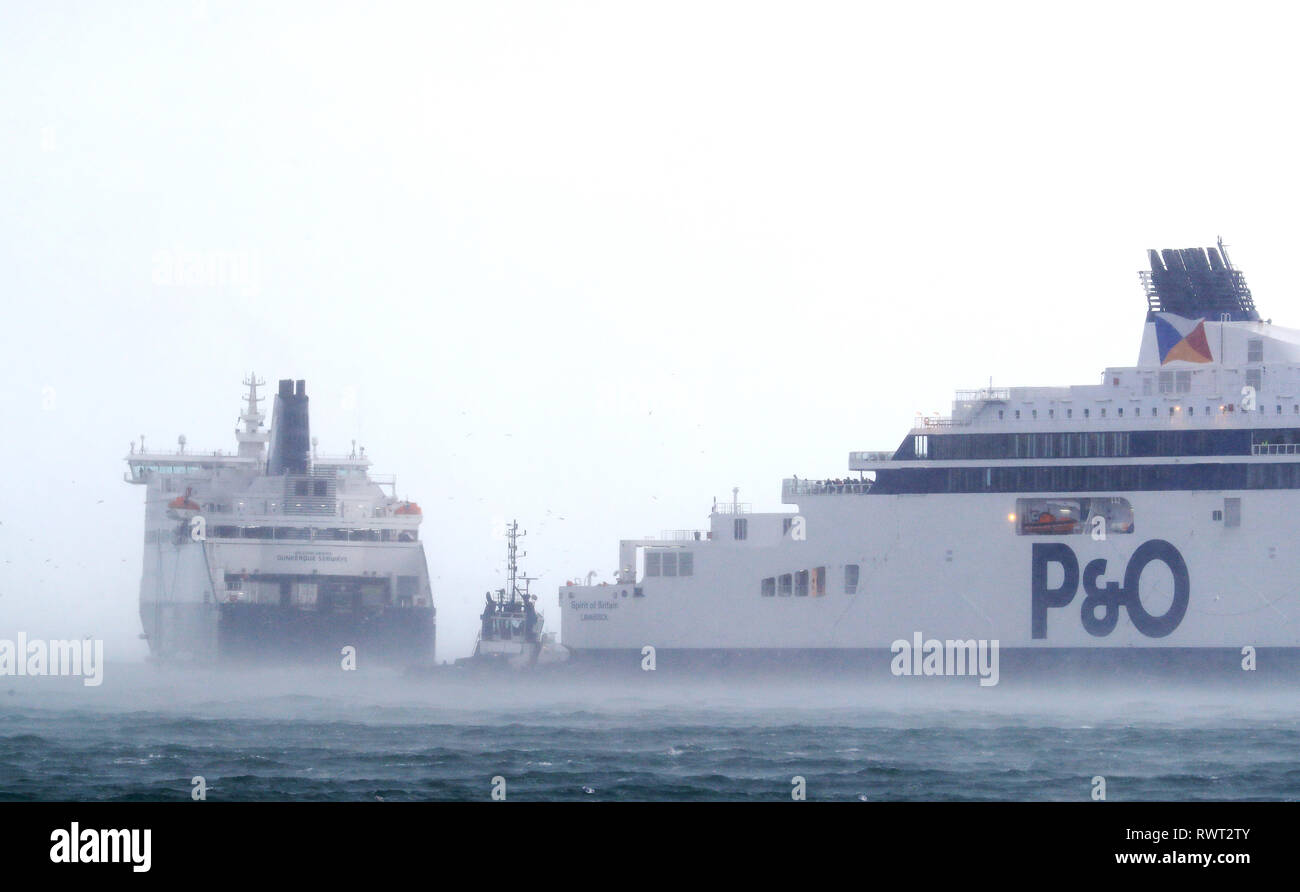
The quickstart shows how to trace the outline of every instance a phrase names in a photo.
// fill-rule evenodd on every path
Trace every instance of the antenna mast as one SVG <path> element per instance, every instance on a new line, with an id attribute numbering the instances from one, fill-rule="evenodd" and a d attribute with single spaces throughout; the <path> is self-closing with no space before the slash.
<path id="1" fill-rule="evenodd" d="M 236 430 L 236 438 L 239 444 L 238 451 L 239 456 L 253 457 L 262 460 L 269 438 L 267 430 L 262 427 L 266 416 L 257 406 L 264 398 L 257 396 L 257 388 L 266 384 L 265 379 L 259 379 L 254 372 L 242 381 L 248 388 L 245 411 L 239 416 L 244 425 L 243 430 Z"/>
<path id="2" fill-rule="evenodd" d="M 520 531 L 517 520 L 513 520 L 507 528 L 508 554 L 508 572 L 507 587 L 502 590 L 502 603 L 511 602 L 528 597 L 528 587 L 533 578 L 519 575 L 518 558 L 526 556 L 527 552 L 520 552 L 518 545 L 518 540 L 526 535 L 526 531 Z M 518 582 L 523 582 L 524 588 L 522 593 L 518 586 Z"/>

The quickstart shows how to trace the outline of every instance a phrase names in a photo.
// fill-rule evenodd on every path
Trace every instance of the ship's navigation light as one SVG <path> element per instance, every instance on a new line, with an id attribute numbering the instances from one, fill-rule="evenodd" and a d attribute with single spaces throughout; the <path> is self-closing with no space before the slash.
<path id="1" fill-rule="evenodd" d="M 1008 521 L 1014 523 L 1018 516 L 1014 513 L 1008 513 Z"/>

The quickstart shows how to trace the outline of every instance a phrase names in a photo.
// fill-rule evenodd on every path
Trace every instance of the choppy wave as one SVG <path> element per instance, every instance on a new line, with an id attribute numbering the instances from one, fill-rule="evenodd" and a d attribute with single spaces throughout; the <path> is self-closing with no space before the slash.
<path id="1" fill-rule="evenodd" d="M 446 682 L 389 675 L 325 678 L 296 672 L 178 673 L 147 666 L 110 666 L 103 687 L 88 688 L 68 679 L 7 679 L 0 697 L 0 798 L 23 800 L 188 800 L 194 776 L 204 777 L 209 800 L 486 800 L 496 777 L 506 778 L 508 798 L 530 800 L 789 800 L 794 777 L 804 777 L 809 800 L 1067 800 L 1088 798 L 1094 776 L 1105 777 L 1109 799 L 1300 799 L 1300 706 L 1294 692 L 1216 693 L 1187 688 L 1012 690 L 865 687 L 843 682 L 816 686 L 710 682 L 706 684 Z"/>

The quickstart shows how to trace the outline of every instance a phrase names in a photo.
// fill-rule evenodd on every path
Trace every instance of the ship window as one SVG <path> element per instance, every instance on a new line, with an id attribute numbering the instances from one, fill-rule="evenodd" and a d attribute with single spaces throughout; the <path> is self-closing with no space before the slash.
<path id="1" fill-rule="evenodd" d="M 795 572 L 795 595 L 801 597 L 806 597 L 809 593 L 809 571 L 805 570 Z"/>
<path id="2" fill-rule="evenodd" d="M 1249 339 L 1247 343 L 1247 362 L 1263 362 L 1263 344 L 1262 339 Z"/>
<path id="3" fill-rule="evenodd" d="M 294 495 L 304 496 L 308 494 L 307 481 L 296 481 L 294 487 Z"/>
<path id="4" fill-rule="evenodd" d="M 787 517 L 783 519 L 782 535 L 784 536 L 789 533 L 793 523 L 793 518 Z"/>
<path id="5" fill-rule="evenodd" d="M 1124 410 L 1121 406 L 1117 411 L 1119 417 L 1123 417 L 1124 413 Z"/>
<path id="6" fill-rule="evenodd" d="M 327 485 L 325 480 L 318 480 L 314 481 L 313 490 L 315 496 L 322 497 L 327 495 Z"/>
<path id="7" fill-rule="evenodd" d="M 1174 388 L 1173 372 L 1163 371 L 1159 373 L 1159 389 L 1161 394 L 1173 393 Z"/>
<path id="8" fill-rule="evenodd" d="M 998 419 L 1003 421 L 1004 417 L 1004 411 L 1002 410 L 998 410 Z"/>
<path id="9" fill-rule="evenodd" d="M 784 574 L 779 577 L 779 595 L 784 597 L 792 594 L 792 574 Z"/>
<path id="10" fill-rule="evenodd" d="M 1212 521 L 1222 521 L 1223 517 L 1223 510 L 1214 510 L 1212 513 Z"/>
<path id="11" fill-rule="evenodd" d="M 645 556 L 645 576 L 657 576 L 661 575 L 661 554 L 658 552 L 650 552 L 648 551 Z"/>
<path id="12" fill-rule="evenodd" d="M 1016 409 L 1018 410 L 1015 410 L 1015 419 L 1019 420 L 1020 418 L 1020 410 Z"/>
<path id="13" fill-rule="evenodd" d="M 1262 369 L 1247 369 L 1245 377 L 1246 385 L 1253 388 L 1258 392 L 1262 387 Z"/>
<path id="14" fill-rule="evenodd" d="M 826 589 L 825 579 L 826 577 L 826 567 L 817 567 L 812 571 L 811 578 L 811 595 L 819 597 L 825 595 Z"/>
<path id="15" fill-rule="evenodd" d="M 1068 418 L 1072 418 L 1072 408 L 1068 408 L 1066 411 L 1067 415 L 1066 417 Z"/>
<path id="16" fill-rule="evenodd" d="M 736 518 L 733 523 L 733 533 L 734 539 L 739 540 L 747 539 L 747 518 Z"/>
<path id="17" fill-rule="evenodd" d="M 1276 405 L 1276 414 L 1281 414 L 1282 412 L 1282 407 L 1280 404 Z"/>
<path id="18" fill-rule="evenodd" d="M 1101 417 L 1106 417 L 1107 412 L 1106 408 L 1101 408 L 1100 413 Z"/>
<path id="19" fill-rule="evenodd" d="M 844 589 L 846 594 L 856 594 L 859 580 L 859 564 L 846 564 L 844 574 Z"/>
<path id="20" fill-rule="evenodd" d="M 1191 390 L 1191 371 L 1177 371 L 1175 374 L 1175 384 L 1177 393 L 1189 393 Z"/>
<path id="21" fill-rule="evenodd" d="M 1032 418 L 1036 420 L 1038 414 L 1036 409 L 1032 410 L 1031 411 Z"/>
<path id="22" fill-rule="evenodd" d="M 677 567 L 679 576 L 693 576 L 693 552 L 683 552 L 678 555 L 678 565 Z"/>
<path id="23" fill-rule="evenodd" d="M 1241 498 L 1225 498 L 1224 503 L 1224 521 L 1225 527 L 1239 527 L 1241 524 Z"/>
<path id="24" fill-rule="evenodd" d="M 776 593 L 776 577 L 767 577 L 762 580 L 761 587 L 761 595 L 764 597 L 775 597 Z"/>
<path id="25" fill-rule="evenodd" d="M 1054 409 L 1049 409 L 1048 411 L 1048 415 L 1049 419 L 1054 418 Z"/>
<path id="26" fill-rule="evenodd" d="M 924 435 L 918 435 L 914 437 L 914 453 L 916 458 L 924 458 L 928 457 L 928 437 Z"/>
<path id="27" fill-rule="evenodd" d="M 662 555 L 662 575 L 666 577 L 674 577 L 678 575 L 678 554 L 671 552 L 667 552 Z"/>
<path id="28" fill-rule="evenodd" d="M 1087 418 L 1090 416 L 1090 409 L 1086 408 L 1084 410 L 1084 417 Z"/>
<path id="29" fill-rule="evenodd" d="M 1134 512 L 1128 500 L 1120 497 L 1070 498 L 1064 497 L 1017 499 L 1014 517 L 1017 535 L 1090 535 L 1097 539 L 1104 535 L 1134 533 Z"/>
<path id="30" fill-rule="evenodd" d="M 1145 375 L 1143 378 L 1143 382 L 1142 395 L 1147 396 L 1153 395 L 1153 382 L 1150 375 Z"/>

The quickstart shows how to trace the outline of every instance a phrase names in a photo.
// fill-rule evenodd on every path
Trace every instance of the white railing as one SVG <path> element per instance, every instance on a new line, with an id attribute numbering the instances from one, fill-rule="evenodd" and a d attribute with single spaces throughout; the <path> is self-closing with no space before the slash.
<path id="1" fill-rule="evenodd" d="M 737 514 L 747 514 L 751 513 L 751 503 L 714 503 L 711 513 L 724 515 Z"/>
<path id="2" fill-rule="evenodd" d="M 1268 443 L 1252 444 L 1252 455 L 1287 455 L 1300 454 L 1300 444 L 1292 443 L 1270 444 Z"/>
<path id="3" fill-rule="evenodd" d="M 788 478 L 782 481 L 782 496 L 866 494 L 872 486 L 871 481 L 855 480 L 806 480 Z"/>
<path id="4" fill-rule="evenodd" d="M 370 465 L 372 462 L 368 455 L 357 454 L 313 454 L 312 459 L 314 463 L 331 464 L 350 463 Z"/>
<path id="5" fill-rule="evenodd" d="M 704 530 L 670 530 L 666 531 L 661 531 L 660 538 L 666 541 L 703 541 L 711 538 L 711 532 Z"/>
<path id="6" fill-rule="evenodd" d="M 955 402 L 1002 401 L 1010 401 L 1010 388 L 981 388 L 972 390 L 959 390 L 955 392 Z"/>
<path id="7" fill-rule="evenodd" d="M 893 461 L 894 452 L 890 451 L 856 451 L 850 453 L 850 462 L 875 463 Z"/>

